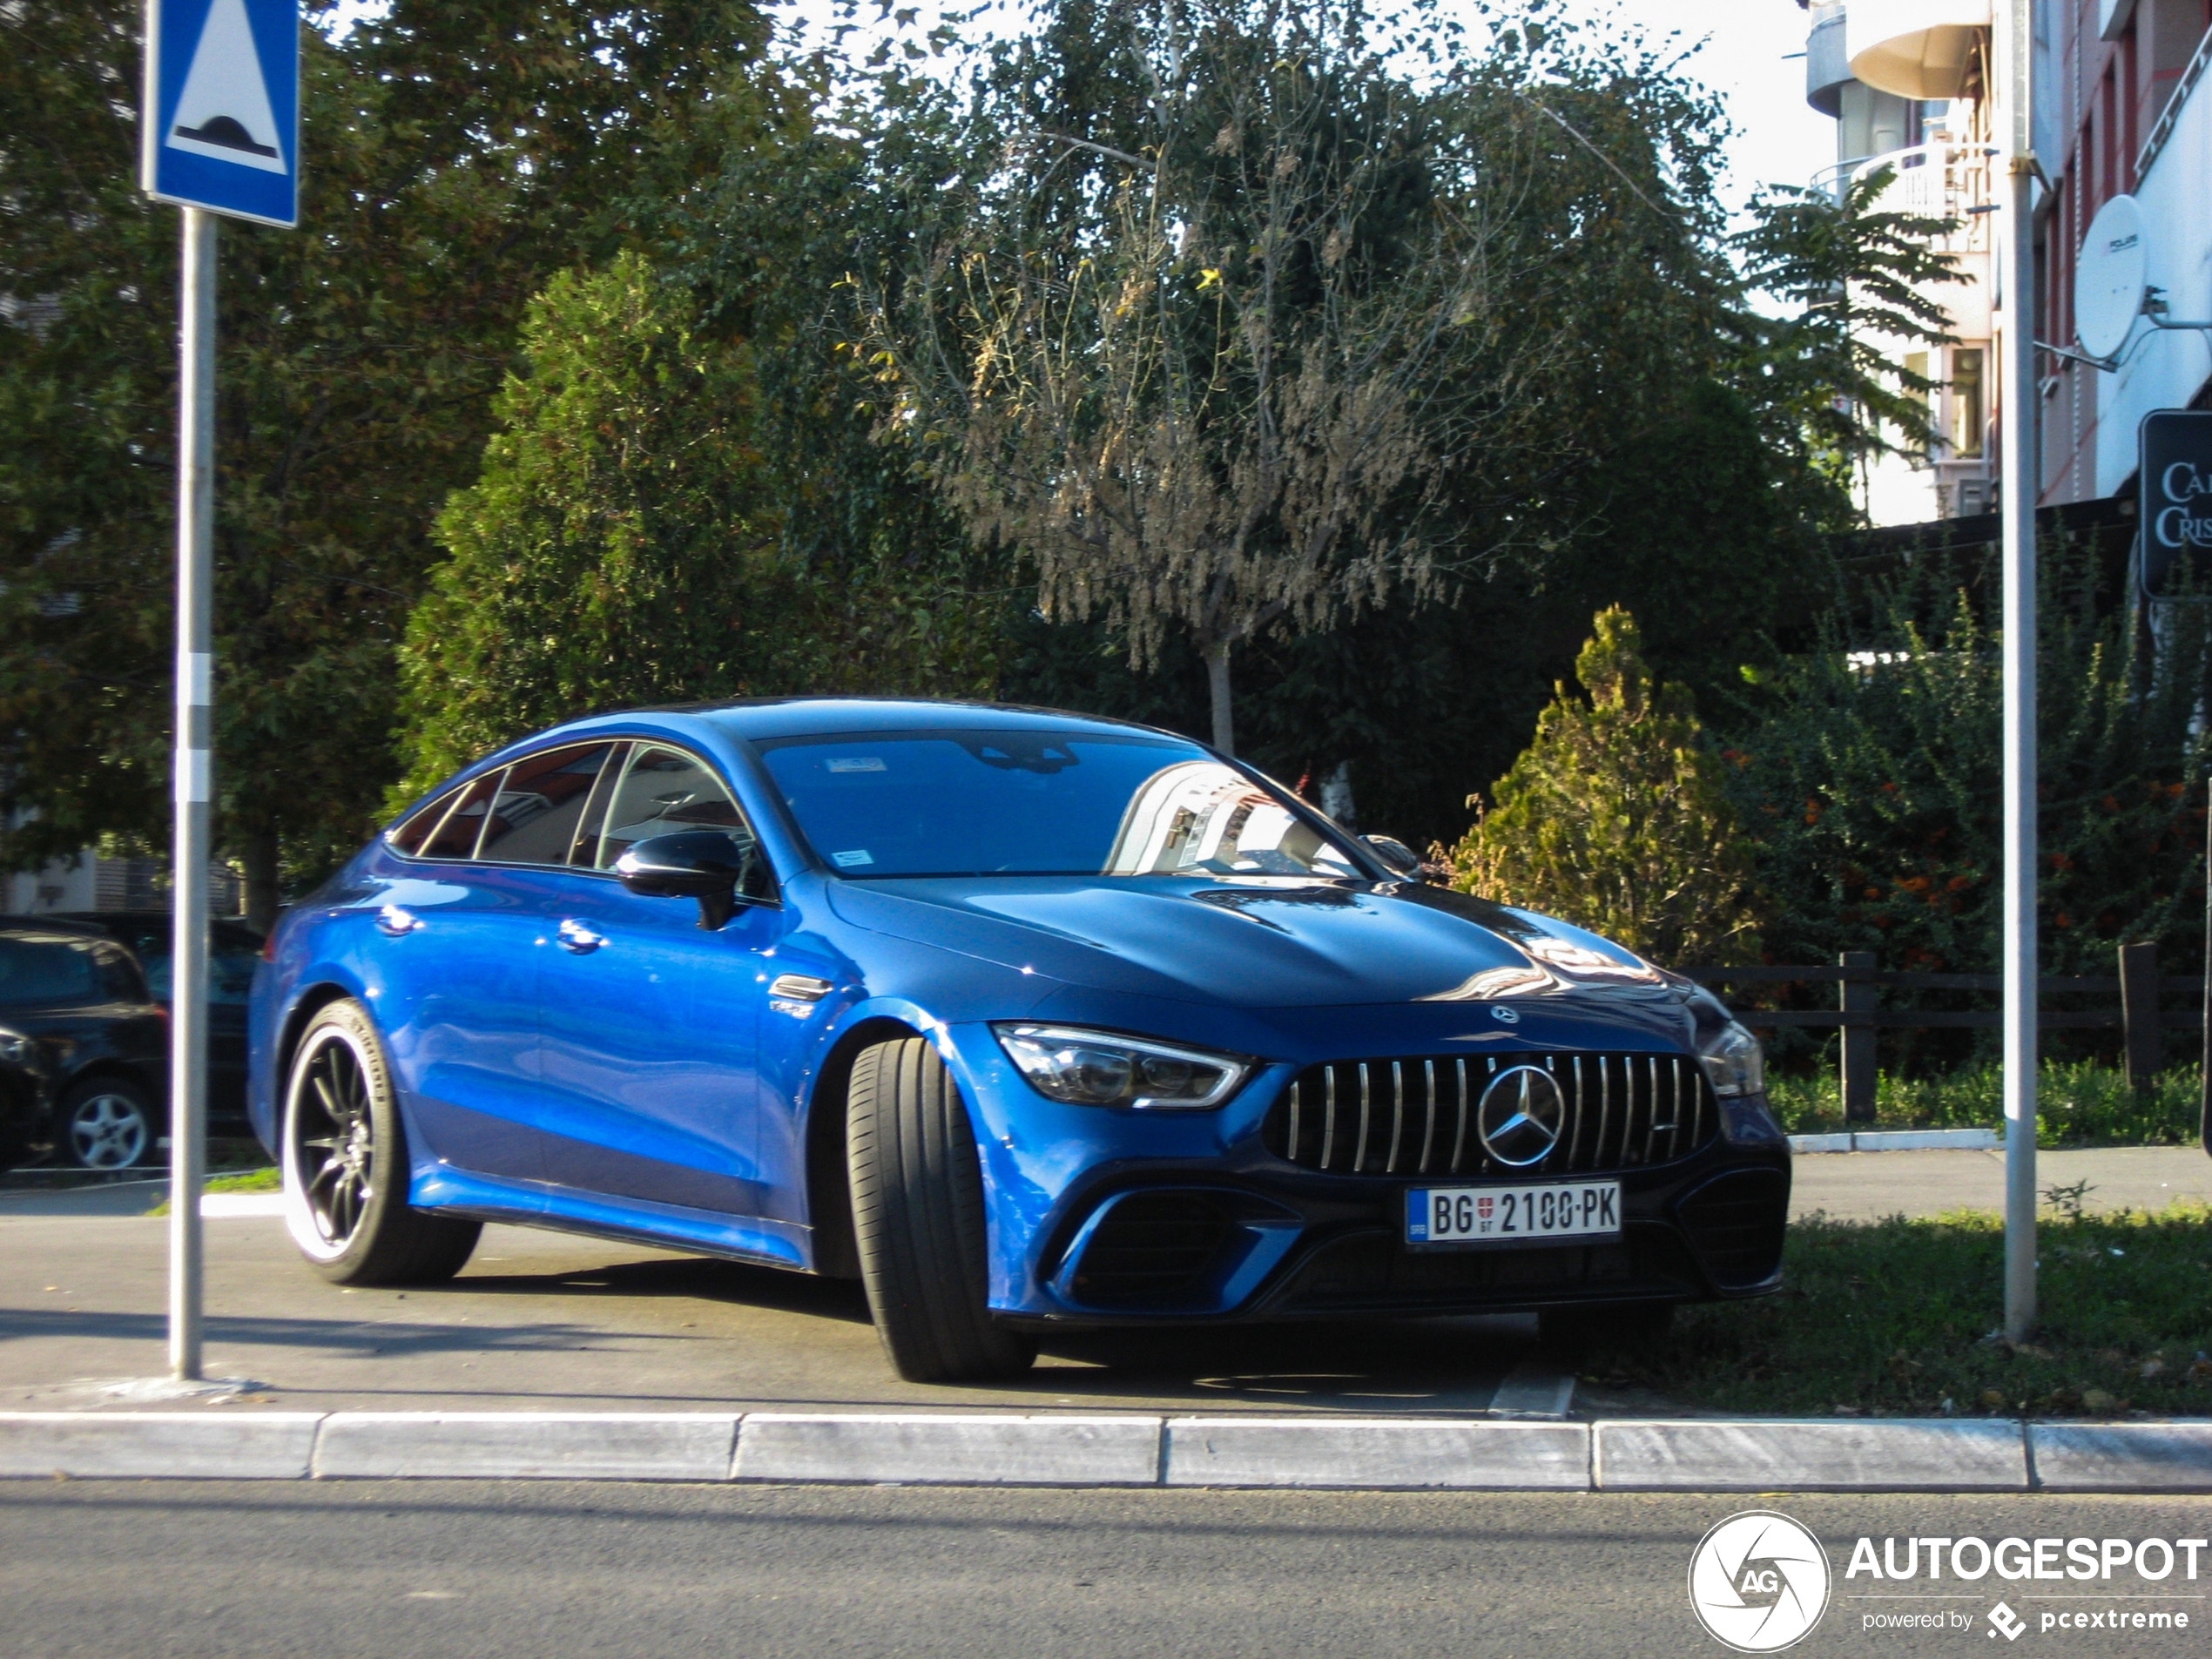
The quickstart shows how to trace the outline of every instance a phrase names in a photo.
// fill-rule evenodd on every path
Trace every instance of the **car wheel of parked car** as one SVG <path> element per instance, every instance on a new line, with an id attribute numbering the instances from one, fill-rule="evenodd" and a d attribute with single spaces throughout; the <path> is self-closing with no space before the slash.
<path id="1" fill-rule="evenodd" d="M 1539 1312 L 1540 1344 L 1556 1358 L 1578 1359 L 1598 1345 L 1632 1351 L 1649 1347 L 1664 1339 L 1672 1327 L 1676 1305 L 1664 1301 L 1587 1305 L 1547 1309 Z"/>
<path id="2" fill-rule="evenodd" d="M 425 1285 L 448 1279 L 464 1265 L 481 1233 L 481 1224 L 427 1214 L 408 1207 L 406 1140 L 385 1055 L 370 1019 L 360 1004 L 346 1000 L 330 1003 L 314 1015 L 294 1053 L 284 1105 L 280 1155 L 286 1218 L 295 1244 L 319 1273 L 334 1283 L 354 1285 Z"/>
<path id="3" fill-rule="evenodd" d="M 856 1058 L 848 1096 L 847 1148 L 855 1235 L 867 1295 L 880 1339 L 900 1375 L 913 1381 L 976 1380 L 1019 1373 L 1035 1359 L 1036 1344 L 995 1322 L 988 1308 L 987 1233 L 981 1176 L 974 1131 L 956 1085 L 931 1044 L 918 1036 L 876 1043 Z"/>
<path id="4" fill-rule="evenodd" d="M 152 1108 L 144 1089 L 127 1079 L 102 1077 L 78 1083 L 64 1096 L 56 1119 L 55 1161 L 92 1170 L 116 1170 L 132 1169 L 145 1162 L 156 1142 Z"/>

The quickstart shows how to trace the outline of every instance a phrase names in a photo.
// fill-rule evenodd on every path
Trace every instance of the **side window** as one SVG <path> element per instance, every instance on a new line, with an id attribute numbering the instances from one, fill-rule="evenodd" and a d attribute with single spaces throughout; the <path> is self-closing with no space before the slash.
<path id="1" fill-rule="evenodd" d="M 395 849 L 409 857 L 421 856 L 422 845 L 440 826 L 461 792 L 455 790 L 447 792 L 418 811 L 389 833 L 388 841 Z"/>
<path id="2" fill-rule="evenodd" d="M 149 1000 L 147 988 L 140 974 L 137 965 L 127 953 L 118 947 L 103 945 L 95 947 L 94 954 L 102 989 L 108 997 L 119 1001 L 144 1001 Z"/>
<path id="3" fill-rule="evenodd" d="M 456 797 L 455 805 L 437 827 L 423 842 L 416 856 L 435 860 L 466 860 L 472 857 L 491 803 L 506 772 L 496 770 L 475 780 Z"/>
<path id="4" fill-rule="evenodd" d="M 662 745 L 641 743 L 635 747 L 610 798 L 603 832 L 590 866 L 605 871 L 635 842 L 685 830 L 713 829 L 723 831 L 748 854 L 745 891 L 759 897 L 767 889 L 766 871 L 752 833 L 726 787 L 702 760 L 686 752 Z"/>
<path id="5" fill-rule="evenodd" d="M 478 860 L 506 864 L 559 865 L 566 862 L 582 817 L 615 745 L 609 742 L 560 747 L 516 762 L 509 769 L 489 807 L 475 856 Z"/>
<path id="6" fill-rule="evenodd" d="M 617 742 L 600 768 L 578 823 L 566 860 L 573 867 L 594 868 L 609 806 L 617 783 L 624 772 L 631 744 Z"/>

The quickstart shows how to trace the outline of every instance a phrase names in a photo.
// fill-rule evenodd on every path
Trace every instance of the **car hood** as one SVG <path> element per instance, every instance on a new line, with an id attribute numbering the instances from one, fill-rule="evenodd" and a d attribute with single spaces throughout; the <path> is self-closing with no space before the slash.
<path id="1" fill-rule="evenodd" d="M 1016 878 L 830 880 L 830 907 L 848 924 L 1096 989 L 1251 1008 L 1486 1001 L 1586 993 L 1599 987 L 1672 995 L 1667 976 L 1611 942 L 1549 919 L 1422 884 L 1271 878 Z"/>

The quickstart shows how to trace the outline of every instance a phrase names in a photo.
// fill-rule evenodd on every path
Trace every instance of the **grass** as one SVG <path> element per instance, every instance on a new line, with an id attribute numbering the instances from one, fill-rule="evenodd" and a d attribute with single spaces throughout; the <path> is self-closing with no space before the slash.
<path id="1" fill-rule="evenodd" d="M 2122 1070 L 2091 1062 L 2046 1062 L 2039 1083 L 2038 1143 L 2047 1148 L 2107 1144 L 2188 1144 L 2198 1139 L 2201 1104 L 2201 1069 L 2192 1065 L 2161 1071 L 2141 1096 L 2129 1087 Z M 2001 1074 L 1995 1065 L 1986 1065 L 1933 1076 L 1902 1077 L 1885 1073 L 1878 1080 L 1876 1109 L 1877 1124 L 1887 1128 L 2002 1127 Z M 1844 1129 L 1839 1081 L 1831 1069 L 1817 1076 L 1770 1077 L 1770 1100 L 1789 1133 L 1815 1133 Z"/>
<path id="2" fill-rule="evenodd" d="M 2212 1413 L 2212 1206 L 2185 1201 L 2157 1213 L 2124 1211 L 2084 1216 L 2057 1194 L 2062 1208 L 2039 1226 L 2040 1324 L 2029 1342 L 2015 1345 L 2001 1339 L 2003 1224 L 1997 1216 L 1964 1211 L 1931 1219 L 1850 1224 L 1816 1215 L 1792 1224 L 1786 1249 L 1784 1291 L 1761 1301 L 1686 1308 L 1667 1341 L 1641 1352 L 1597 1350 L 1583 1366 L 1595 1384 L 1653 1389 L 1679 1402 L 1730 1412 L 1884 1416 L 2109 1416 L 2138 1410 L 2158 1415 Z"/>
<path id="3" fill-rule="evenodd" d="M 281 1171 L 274 1166 L 239 1172 L 213 1176 L 206 1180 L 202 1190 L 205 1194 L 275 1192 L 281 1190 Z M 165 1216 L 172 1211 L 169 1202 L 165 1199 L 146 1213 L 150 1216 Z"/>

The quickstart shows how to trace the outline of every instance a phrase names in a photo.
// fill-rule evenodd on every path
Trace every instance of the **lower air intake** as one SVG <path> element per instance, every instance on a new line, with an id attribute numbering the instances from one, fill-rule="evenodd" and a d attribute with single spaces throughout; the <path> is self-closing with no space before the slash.
<path id="1" fill-rule="evenodd" d="M 1076 1301 L 1102 1308 L 1167 1305 L 1187 1298 L 1203 1285 L 1237 1224 L 1220 1200 L 1205 1193 L 1160 1191 L 1130 1194 L 1116 1202 L 1100 1223 L 1079 1258 L 1070 1288 Z"/>

